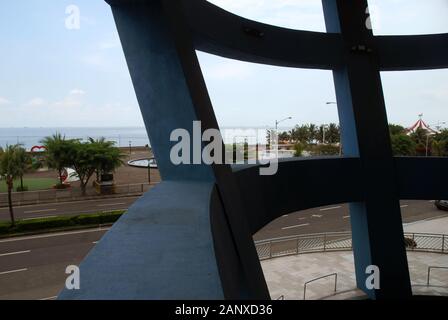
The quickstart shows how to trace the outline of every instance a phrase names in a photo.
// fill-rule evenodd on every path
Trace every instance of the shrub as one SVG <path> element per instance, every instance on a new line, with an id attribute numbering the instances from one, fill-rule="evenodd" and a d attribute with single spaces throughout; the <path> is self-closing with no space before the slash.
<path id="1" fill-rule="evenodd" d="M 4 235 L 18 233 L 23 233 L 41 230 L 47 230 L 63 228 L 67 228 L 81 226 L 90 226 L 109 223 L 115 223 L 125 211 L 112 211 L 114 212 L 68 216 L 61 216 L 50 218 L 46 218 L 30 220 L 21 220 L 17 221 L 15 226 L 12 226 L 10 222 L 0 222 L 0 235 Z"/>
<path id="2" fill-rule="evenodd" d="M 405 237 L 404 239 L 405 245 L 406 248 L 409 249 L 413 249 L 417 248 L 417 244 L 415 240 L 414 239 Z"/>

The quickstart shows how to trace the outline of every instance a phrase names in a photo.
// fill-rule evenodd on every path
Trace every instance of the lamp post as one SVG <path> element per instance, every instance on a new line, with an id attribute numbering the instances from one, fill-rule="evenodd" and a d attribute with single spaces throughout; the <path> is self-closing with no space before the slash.
<path id="1" fill-rule="evenodd" d="M 287 118 L 277 121 L 276 119 L 275 124 L 275 130 L 277 133 L 278 125 L 278 124 L 284 121 L 292 119 L 292 117 L 287 117 Z"/>
<path id="2" fill-rule="evenodd" d="M 342 139 L 340 136 L 339 147 L 339 154 L 341 157 L 342 153 Z M 330 101 L 326 102 L 326 105 L 337 105 L 337 102 L 333 101 Z M 323 136 L 324 137 L 325 137 L 324 133 Z M 325 138 L 322 139 L 325 140 Z"/>
<path id="3" fill-rule="evenodd" d="M 275 123 L 275 133 L 276 139 L 275 138 L 276 142 L 277 140 L 276 149 L 278 145 L 278 136 L 277 132 L 278 128 L 278 124 L 287 120 L 293 119 L 291 118 L 293 117 L 289 117 L 285 118 L 281 120 L 276 120 Z M 271 139 L 272 141 L 272 136 Z"/>

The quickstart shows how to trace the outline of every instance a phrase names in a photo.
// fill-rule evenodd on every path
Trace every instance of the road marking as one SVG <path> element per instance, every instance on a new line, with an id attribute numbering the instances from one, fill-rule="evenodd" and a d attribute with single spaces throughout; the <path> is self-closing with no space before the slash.
<path id="1" fill-rule="evenodd" d="M 40 301 L 49 300 L 53 300 L 57 299 L 58 296 L 51 296 L 53 297 L 42 298 L 44 299 L 39 299 Z"/>
<path id="2" fill-rule="evenodd" d="M 342 207 L 343 206 L 334 206 L 336 207 L 332 207 L 320 209 L 320 211 L 324 211 L 338 209 Z"/>
<path id="3" fill-rule="evenodd" d="M 281 217 L 288 217 L 288 214 L 284 215 Z"/>
<path id="4" fill-rule="evenodd" d="M 307 217 L 303 217 L 299 218 L 299 220 L 305 220 L 306 218 Z"/>
<path id="5" fill-rule="evenodd" d="M 405 208 L 409 206 L 410 205 L 401 205 L 400 208 Z"/>
<path id="6" fill-rule="evenodd" d="M 41 209 L 43 210 L 38 210 L 24 211 L 24 213 L 39 213 L 52 211 L 56 211 L 58 209 Z"/>
<path id="7" fill-rule="evenodd" d="M 111 206 L 120 205 L 124 205 L 127 203 L 113 203 L 111 204 L 102 204 L 96 205 L 100 207 Z"/>
<path id="8" fill-rule="evenodd" d="M 29 270 L 27 268 L 23 268 L 23 269 L 12 270 L 10 271 L 0 272 L 0 275 L 2 275 L 14 273 L 25 271 Z"/>
<path id="9" fill-rule="evenodd" d="M 96 244 L 100 241 L 95 241 L 91 243 Z"/>
<path id="10" fill-rule="evenodd" d="M 324 215 L 317 215 L 315 214 L 310 217 L 316 218 L 320 218 Z"/>
<path id="11" fill-rule="evenodd" d="M 27 218 L 21 219 L 24 220 L 33 220 L 45 218 L 52 218 L 57 217 L 56 215 L 52 215 L 50 216 L 41 216 L 37 217 Z"/>
<path id="12" fill-rule="evenodd" d="M 110 227 L 104 227 L 100 228 L 96 228 L 87 230 L 77 231 L 59 233 L 49 234 L 44 235 L 30 236 L 19 238 L 10 238 L 2 240 L 0 240 L 0 243 L 12 242 L 19 241 L 36 239 L 54 237 L 70 235 L 81 234 L 86 233 L 99 232 L 106 231 L 110 229 Z"/>
<path id="13" fill-rule="evenodd" d="M 296 228 L 300 227 L 307 226 L 310 224 L 308 223 L 304 224 L 296 225 L 293 226 L 283 227 L 282 230 L 290 229 L 292 228 Z"/>
<path id="14" fill-rule="evenodd" d="M 12 252 L 8 253 L 0 254 L 0 257 L 7 256 L 22 254 L 31 252 L 31 250 L 26 250 L 24 251 Z"/>
<path id="15" fill-rule="evenodd" d="M 428 202 L 432 203 L 435 203 L 435 200 L 431 200 Z"/>
<path id="16" fill-rule="evenodd" d="M 341 217 L 344 219 L 350 218 L 350 216 L 348 215 L 346 216 Z"/>

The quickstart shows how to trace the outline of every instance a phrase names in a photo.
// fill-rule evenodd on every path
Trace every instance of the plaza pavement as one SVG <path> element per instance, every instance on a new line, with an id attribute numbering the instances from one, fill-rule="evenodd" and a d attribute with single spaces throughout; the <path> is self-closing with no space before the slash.
<path id="1" fill-rule="evenodd" d="M 337 273 L 337 291 L 335 295 L 334 288 L 335 280 L 334 276 L 322 279 L 307 285 L 306 299 L 357 299 L 366 297 L 363 293 L 356 289 L 353 255 L 351 251 L 333 252 L 311 253 L 282 257 L 261 261 L 262 266 L 272 299 L 276 299 L 282 297 L 286 300 L 303 300 L 305 282 L 317 277 Z M 448 267 L 448 254 L 420 252 L 407 252 L 413 293 L 418 295 L 422 294 L 433 295 L 448 295 L 448 269 L 435 269 L 431 271 L 430 286 L 426 286 L 428 266 L 437 266 Z M 448 234 L 448 218 L 445 214 L 443 218 L 429 219 L 403 225 L 406 232 Z"/>

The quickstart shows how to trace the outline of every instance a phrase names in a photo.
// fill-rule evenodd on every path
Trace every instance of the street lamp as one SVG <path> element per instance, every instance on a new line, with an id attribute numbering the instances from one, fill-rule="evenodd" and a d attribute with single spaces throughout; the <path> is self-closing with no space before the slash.
<path id="1" fill-rule="evenodd" d="M 291 117 L 287 117 L 287 118 L 277 121 L 276 119 L 275 124 L 275 130 L 277 133 L 278 125 L 278 124 L 282 122 L 287 120 L 291 120 L 293 118 Z"/>
<path id="2" fill-rule="evenodd" d="M 339 154 L 341 157 L 342 153 L 342 137 L 340 137 L 339 146 Z M 333 101 L 330 101 L 326 102 L 326 105 L 337 105 L 337 102 Z M 325 140 L 325 130 L 324 128 L 323 139 L 324 140 Z M 322 142 L 324 143 L 324 141 Z"/>
<path id="3" fill-rule="evenodd" d="M 281 120 L 275 120 L 275 132 L 274 132 L 276 139 L 273 140 L 277 142 L 277 144 L 275 146 L 277 150 L 278 146 L 278 136 L 277 132 L 278 128 L 278 124 L 284 121 L 292 119 L 292 117 L 288 117 L 286 118 L 285 118 Z M 272 136 L 271 139 L 272 141 Z"/>

